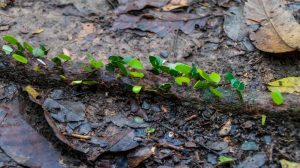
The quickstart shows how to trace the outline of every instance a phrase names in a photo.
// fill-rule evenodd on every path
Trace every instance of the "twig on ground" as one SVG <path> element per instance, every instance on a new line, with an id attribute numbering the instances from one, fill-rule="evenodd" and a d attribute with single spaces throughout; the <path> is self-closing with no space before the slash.
<path id="1" fill-rule="evenodd" d="M 91 139 L 91 136 L 87 135 L 74 134 L 70 134 L 64 133 L 62 134 L 64 135 L 76 138 L 88 140 Z"/>

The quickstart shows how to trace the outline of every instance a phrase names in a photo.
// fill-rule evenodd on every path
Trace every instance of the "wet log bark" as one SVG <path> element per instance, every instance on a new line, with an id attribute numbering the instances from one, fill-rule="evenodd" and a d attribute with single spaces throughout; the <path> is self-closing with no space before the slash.
<path id="1" fill-rule="evenodd" d="M 220 99 L 215 97 L 205 90 L 196 90 L 187 86 L 183 87 L 179 87 L 174 83 L 169 91 L 165 92 L 157 88 L 157 84 L 169 83 L 175 79 L 167 75 L 155 75 L 149 71 L 145 71 L 145 77 L 142 79 L 135 79 L 127 77 L 117 77 L 113 74 L 106 72 L 105 69 L 100 70 L 92 74 L 90 73 L 85 73 L 78 63 L 66 63 L 61 67 L 56 66 L 50 61 L 45 59 L 42 63 L 34 58 L 29 58 L 29 63 L 25 65 L 18 63 L 9 56 L 3 55 L 0 54 L 0 70 L 1 78 L 19 83 L 28 85 L 29 84 L 38 86 L 40 88 L 50 88 L 70 86 L 70 83 L 75 80 L 92 80 L 98 82 L 97 87 L 116 92 L 127 92 L 132 94 L 130 90 L 124 88 L 124 86 L 133 85 L 144 85 L 142 94 L 154 94 L 158 96 L 163 96 L 167 98 L 175 99 L 179 102 L 187 102 L 201 106 L 212 106 L 223 111 L 228 111 L 238 113 L 267 114 L 277 117 L 290 117 L 296 121 L 300 121 L 300 96 L 289 94 L 284 95 L 285 99 L 285 103 L 280 106 L 275 106 L 271 99 L 270 93 L 266 91 L 250 90 L 246 90 L 244 94 L 244 103 L 241 103 L 236 93 L 228 87 L 224 86 L 224 98 Z M 59 75 L 63 75 L 67 78 L 63 80 Z"/>

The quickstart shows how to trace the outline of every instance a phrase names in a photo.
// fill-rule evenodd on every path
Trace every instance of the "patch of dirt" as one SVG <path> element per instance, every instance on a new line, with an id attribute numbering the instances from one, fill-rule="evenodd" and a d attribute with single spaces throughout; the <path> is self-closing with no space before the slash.
<path id="1" fill-rule="evenodd" d="M 135 30 L 127 30 L 114 32 L 109 29 L 115 16 L 111 9 L 104 14 L 94 14 L 83 12 L 71 3 L 63 3 L 59 1 L 47 1 L 27 0 L 18 2 L 2 11 L 6 16 L 0 14 L 0 35 L 11 34 L 36 45 L 43 42 L 51 49 L 48 55 L 53 56 L 64 51 L 70 52 L 77 60 L 85 60 L 86 53 L 90 53 L 101 59 L 106 59 L 111 55 L 131 55 L 139 58 L 145 62 L 149 55 L 160 55 L 170 62 L 196 63 L 199 67 L 210 72 L 214 71 L 223 74 L 227 72 L 234 72 L 249 88 L 259 90 L 266 90 L 264 84 L 276 79 L 288 76 L 300 76 L 300 61 L 297 57 L 298 53 L 293 53 L 277 56 L 260 52 L 256 49 L 246 48 L 243 42 L 235 42 L 229 39 L 223 30 L 223 16 L 215 16 L 210 18 L 204 28 L 191 35 L 186 35 L 180 32 L 173 32 L 162 38 L 152 33 Z M 119 114 L 131 120 L 136 116 L 141 116 L 152 127 L 156 129 L 149 140 L 143 135 L 140 145 L 147 146 L 159 144 L 159 140 L 163 139 L 176 146 L 182 146 L 183 150 L 166 147 L 158 147 L 154 155 L 142 163 L 140 167 L 157 167 L 162 166 L 177 167 L 214 167 L 216 163 L 216 155 L 200 147 L 196 143 L 202 144 L 208 147 L 213 148 L 225 155 L 230 155 L 238 160 L 233 164 L 244 168 L 247 160 L 252 157 L 264 163 L 268 167 L 278 167 L 280 158 L 299 162 L 300 154 L 300 128 L 299 123 L 295 123 L 286 119 L 267 117 L 266 127 L 261 125 L 261 116 L 237 115 L 208 107 L 199 107 L 189 104 L 183 104 L 170 100 L 153 97 L 141 97 L 137 99 L 132 96 L 118 94 L 109 92 L 92 90 L 83 95 L 67 97 L 69 100 L 83 102 L 86 106 L 91 105 L 90 123 L 103 123 L 108 114 Z M 90 162 L 85 159 L 84 155 L 71 149 L 57 139 L 44 118 L 42 109 L 33 103 L 28 102 L 29 107 L 24 117 L 35 129 L 49 140 L 63 156 L 63 162 L 69 167 L 105 167 L 127 165 L 127 152 L 115 153 L 105 153 L 94 162 Z M 220 7 L 221 2 L 211 1 L 204 1 L 210 5 L 202 10 L 225 12 L 230 5 L 242 5 L 233 0 L 228 7 Z M 20 167 L 0 151 L 0 165 L 11 167 Z M 228 120 L 231 120 L 231 129 L 226 135 L 220 136 L 219 132 Z M 246 142 L 253 142 L 259 147 L 254 150 L 243 150 L 241 146 L 253 148 L 253 144 Z M 108 128 L 104 125 L 92 131 L 101 133 Z M 33 34 L 36 30 L 43 28 L 43 33 Z M 253 157 L 262 152 L 267 157 Z M 114 129 L 120 129 L 115 124 L 109 122 Z M 137 107 L 144 110 L 139 112 L 135 111 Z M 65 129 L 65 125 L 61 125 L 61 130 Z M 188 140 L 180 133 L 190 138 Z M 68 92 L 69 96 L 75 94 Z M 150 109 L 144 107 L 148 105 Z"/>

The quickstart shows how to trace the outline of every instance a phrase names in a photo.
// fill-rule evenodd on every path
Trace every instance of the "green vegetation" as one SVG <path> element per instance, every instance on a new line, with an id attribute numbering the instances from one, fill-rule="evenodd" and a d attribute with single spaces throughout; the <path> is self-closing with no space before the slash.
<path id="1" fill-rule="evenodd" d="M 142 86 L 133 86 L 132 90 L 135 94 L 139 94 L 142 88 Z"/>
<path id="2" fill-rule="evenodd" d="M 231 85 L 231 87 L 235 89 L 242 103 L 244 103 L 243 93 L 242 93 L 245 89 L 245 84 L 234 77 L 232 73 L 227 73 L 225 77 L 225 80 L 229 82 Z"/>
<path id="3" fill-rule="evenodd" d="M 146 127 L 147 139 L 150 139 L 151 134 L 155 132 L 155 129 L 153 128 L 148 127 L 147 129 Z"/>
<path id="4" fill-rule="evenodd" d="M 158 56 L 149 56 L 149 61 L 152 66 L 152 72 L 157 75 L 162 74 L 170 75 L 170 77 L 174 79 L 169 83 L 157 84 L 157 89 L 167 92 L 172 88 L 172 85 L 176 84 L 189 90 L 193 88 L 194 90 L 204 89 L 209 91 L 218 98 L 222 98 L 224 96 L 220 88 L 221 77 L 216 71 L 209 74 L 199 68 L 194 64 L 191 66 L 183 63 L 167 64 L 165 60 Z M 113 73 L 118 78 L 123 76 L 127 76 L 139 80 L 145 77 L 144 70 L 144 64 L 139 59 L 128 56 L 123 57 L 115 55 L 109 57 L 109 63 L 105 65 L 101 60 L 97 60 L 93 55 L 89 54 L 87 56 L 88 60 L 88 64 L 84 63 L 79 63 L 85 72 L 90 73 L 96 72 L 104 67 L 109 72 Z M 17 61 L 23 64 L 29 63 L 25 55 L 33 59 L 35 58 L 44 59 L 49 50 L 42 44 L 35 48 L 30 44 L 24 41 L 22 44 L 14 37 L 10 35 L 6 35 L 2 38 L 7 44 L 2 46 L 2 49 L 5 54 L 10 55 Z M 237 92 L 242 101 L 243 101 L 242 91 L 245 89 L 245 85 L 234 77 L 230 72 L 226 76 L 226 80 L 230 82 L 232 86 Z M 70 56 L 64 54 L 59 54 L 51 60 L 58 66 L 62 66 L 63 63 L 73 60 Z M 71 85 L 95 85 L 99 82 L 82 79 L 71 81 Z M 132 92 L 136 94 L 140 93 L 143 87 L 139 85 L 132 85 Z M 67 80 L 64 74 L 60 74 L 61 80 Z M 39 67 L 37 67 L 35 72 L 39 72 Z"/>
<path id="5" fill-rule="evenodd" d="M 225 156 L 221 155 L 223 156 L 219 156 L 218 160 L 218 164 L 221 165 L 228 164 L 233 162 L 237 159 L 235 159 L 231 157 Z"/>
<path id="6" fill-rule="evenodd" d="M 272 91 L 274 92 L 271 92 L 272 99 L 275 104 L 278 105 L 278 106 L 283 104 L 284 103 L 284 99 L 281 93 L 282 92 L 276 91 Z"/>
<path id="7" fill-rule="evenodd" d="M 262 115 L 262 125 L 264 126 L 266 123 L 266 117 L 267 119 L 266 115 Z"/>

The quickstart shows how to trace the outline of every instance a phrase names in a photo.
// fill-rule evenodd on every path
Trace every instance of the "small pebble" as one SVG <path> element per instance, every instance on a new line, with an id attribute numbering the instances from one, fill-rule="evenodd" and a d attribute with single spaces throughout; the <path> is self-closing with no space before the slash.
<path id="1" fill-rule="evenodd" d="M 161 110 L 159 106 L 157 105 L 152 105 L 151 108 L 152 111 L 156 112 L 160 112 Z"/>
<path id="2" fill-rule="evenodd" d="M 150 108 L 150 104 L 145 101 L 143 101 L 142 108 L 146 110 L 149 110 Z"/>
<path id="3" fill-rule="evenodd" d="M 161 51 L 160 54 L 161 57 L 166 58 L 169 56 L 169 52 L 165 50 L 163 51 Z"/>

